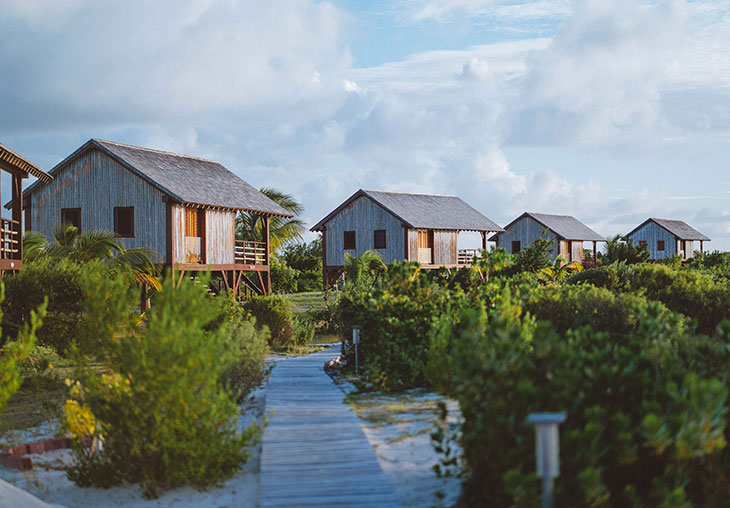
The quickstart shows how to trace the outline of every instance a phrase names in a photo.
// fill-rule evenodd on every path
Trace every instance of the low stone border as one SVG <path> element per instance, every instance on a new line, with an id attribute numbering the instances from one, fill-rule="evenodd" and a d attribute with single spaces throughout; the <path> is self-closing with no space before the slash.
<path id="1" fill-rule="evenodd" d="M 0 465 L 10 468 L 17 469 L 23 471 L 32 469 L 32 462 L 30 457 L 25 457 L 23 455 L 44 453 L 50 451 L 71 448 L 72 442 L 70 438 L 65 437 L 59 438 L 47 439 L 12 447 L 0 452 Z"/>

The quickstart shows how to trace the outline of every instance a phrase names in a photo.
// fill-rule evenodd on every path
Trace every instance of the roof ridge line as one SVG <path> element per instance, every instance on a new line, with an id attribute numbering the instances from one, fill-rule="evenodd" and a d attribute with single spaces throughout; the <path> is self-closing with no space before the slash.
<path id="1" fill-rule="evenodd" d="M 156 149 L 127 144 L 103 139 L 99 138 L 92 138 L 93 141 L 102 143 L 106 143 L 118 146 L 125 147 L 157 153 L 196 160 L 213 163 L 221 165 L 219 162 L 209 159 L 179 153 Z"/>
<path id="2" fill-rule="evenodd" d="M 367 192 L 375 192 L 395 194 L 413 195 L 420 196 L 444 197 L 458 197 L 460 196 L 454 195 L 441 194 L 423 193 L 417 193 L 401 191 L 389 191 L 370 189 L 361 189 L 362 191 Z"/>

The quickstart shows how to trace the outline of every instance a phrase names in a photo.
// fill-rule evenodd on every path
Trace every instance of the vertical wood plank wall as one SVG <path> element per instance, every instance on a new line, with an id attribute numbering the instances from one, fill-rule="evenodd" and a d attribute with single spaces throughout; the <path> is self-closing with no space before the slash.
<path id="1" fill-rule="evenodd" d="M 669 258 L 678 253 L 678 243 L 675 236 L 653 222 L 649 222 L 628 237 L 633 241 L 634 245 L 638 245 L 642 241 L 647 242 L 647 246 L 650 253 L 650 259 L 658 260 Z M 657 241 L 664 240 L 665 246 L 664 251 L 657 251 Z M 693 242 L 687 242 L 689 247 Z"/>
<path id="2" fill-rule="evenodd" d="M 568 261 L 573 261 L 582 262 L 584 258 L 584 254 L 583 243 L 582 241 L 571 241 L 571 258 L 564 258 Z"/>
<path id="3" fill-rule="evenodd" d="M 381 229 L 386 230 L 386 249 L 377 249 L 386 264 L 402 259 L 405 251 L 403 230 L 401 222 L 367 197 L 361 196 L 343 209 L 325 224 L 327 231 L 326 254 L 326 262 L 328 266 L 342 266 L 344 262 L 344 231 L 356 231 L 356 249 L 346 251 L 354 256 L 358 256 L 367 250 L 374 249 L 374 230 Z"/>
<path id="4" fill-rule="evenodd" d="M 409 229 L 408 232 L 409 257 L 408 259 L 414 261 L 418 260 L 418 229 Z"/>
<path id="5" fill-rule="evenodd" d="M 53 181 L 42 186 L 30 196 L 30 222 L 33 230 L 41 233 L 50 239 L 55 228 L 60 222 L 61 208 L 81 208 L 82 231 L 101 229 L 114 231 L 114 208 L 134 206 L 134 237 L 122 239 L 126 248 L 145 247 L 158 251 L 163 259 L 166 251 L 165 210 L 162 192 L 121 165 L 101 151 L 92 149 L 67 163 L 66 167 L 57 170 Z"/>
<path id="6" fill-rule="evenodd" d="M 530 217 L 523 217 L 522 219 L 513 224 L 504 232 L 498 235 L 498 246 L 506 249 L 508 253 L 513 254 L 512 249 L 512 241 L 519 241 L 521 245 L 521 249 L 525 248 L 541 237 L 546 228 L 541 224 Z M 554 241 L 555 250 L 551 258 L 553 260 L 559 255 L 559 244 L 558 237 L 552 231 L 548 231 L 546 237 Z"/>
<path id="7" fill-rule="evenodd" d="M 172 250 L 173 258 L 172 263 L 185 263 L 186 257 L 185 223 L 185 208 L 183 205 L 173 204 L 171 208 L 172 210 L 172 242 L 173 246 Z"/>
<path id="8" fill-rule="evenodd" d="M 458 258 L 458 251 L 457 246 L 458 232 L 454 231 L 442 231 L 436 230 L 434 233 L 434 264 L 439 265 L 453 265 L 457 264 Z"/>
<path id="9" fill-rule="evenodd" d="M 206 209 L 206 260 L 207 264 L 234 264 L 235 234 L 234 228 L 235 218 L 235 212 Z"/>

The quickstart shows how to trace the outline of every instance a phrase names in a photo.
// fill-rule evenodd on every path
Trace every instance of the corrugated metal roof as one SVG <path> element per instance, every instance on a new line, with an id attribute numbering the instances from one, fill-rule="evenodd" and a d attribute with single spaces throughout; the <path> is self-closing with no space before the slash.
<path id="1" fill-rule="evenodd" d="M 25 173 L 29 174 L 44 182 L 48 182 L 52 180 L 53 177 L 49 174 L 43 171 L 31 163 L 8 148 L 1 144 L 0 145 L 0 160 L 1 160 Z"/>
<path id="2" fill-rule="evenodd" d="M 311 231 L 318 231 L 327 222 L 342 209 L 358 197 L 365 196 L 371 199 L 411 228 L 472 231 L 484 231 L 488 232 L 503 231 L 499 226 L 456 196 L 451 196 L 378 191 L 360 189 L 313 227 Z"/>
<path id="3" fill-rule="evenodd" d="M 505 227 L 505 229 L 509 229 L 511 225 L 515 223 L 524 217 L 528 216 L 535 220 L 559 236 L 566 240 L 587 241 L 606 241 L 606 239 L 573 217 L 566 215 L 545 214 L 541 213 L 525 212 Z"/>
<path id="4" fill-rule="evenodd" d="M 650 218 L 626 235 L 628 237 L 650 221 L 654 222 L 681 240 L 692 240 L 711 241 L 708 237 L 699 232 L 681 220 L 673 220 L 654 218 Z"/>
<path id="5" fill-rule="evenodd" d="M 128 145 L 93 138 L 74 152 L 51 170 L 51 175 L 63 168 L 67 162 L 90 148 L 95 147 L 103 151 L 116 160 L 178 202 L 256 212 L 291 217 L 291 213 L 286 210 L 249 184 L 217 162 L 185 155 Z M 38 182 L 26 189 L 25 194 L 32 193 Z"/>

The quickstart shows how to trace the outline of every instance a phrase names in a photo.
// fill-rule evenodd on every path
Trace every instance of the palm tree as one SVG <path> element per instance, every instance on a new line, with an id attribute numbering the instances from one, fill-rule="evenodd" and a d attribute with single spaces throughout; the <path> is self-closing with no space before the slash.
<path id="1" fill-rule="evenodd" d="M 552 265 L 541 269 L 538 273 L 538 279 L 544 282 L 563 282 L 569 274 L 576 271 L 580 271 L 584 270 L 582 265 L 576 261 L 569 263 L 567 263 L 565 259 L 560 256 L 558 256 L 555 260 Z"/>
<path id="2" fill-rule="evenodd" d="M 305 225 L 299 217 L 304 210 L 303 206 L 290 195 L 269 187 L 260 188 L 261 192 L 293 215 L 291 218 L 271 216 L 269 228 L 271 252 L 275 251 L 287 244 L 302 239 L 305 229 Z M 241 212 L 236 218 L 236 236 L 238 240 L 264 241 L 263 225 L 262 216 L 249 212 Z"/>
<path id="3" fill-rule="evenodd" d="M 349 253 L 345 253 L 344 268 L 346 280 L 354 282 L 361 280 L 365 276 L 373 276 L 377 277 L 380 273 L 385 272 L 387 268 L 380 254 L 374 250 L 367 250 L 357 257 L 353 256 Z"/>
<path id="4" fill-rule="evenodd" d="M 145 284 L 159 290 L 161 286 L 159 280 L 159 271 L 155 262 L 159 256 L 155 251 L 145 248 L 125 249 L 119 238 L 115 233 L 105 230 L 94 230 L 80 234 L 77 228 L 72 225 L 60 225 L 53 233 L 54 243 L 46 241 L 44 237 L 36 233 L 27 233 L 24 237 L 24 261 L 30 261 L 41 257 L 66 258 L 83 263 L 95 260 L 102 260 L 107 262 L 112 272 L 117 272 L 125 267 L 131 269 L 135 281 L 140 284 Z"/>

